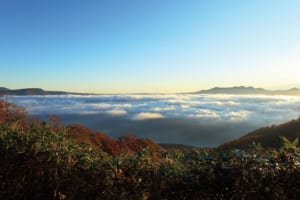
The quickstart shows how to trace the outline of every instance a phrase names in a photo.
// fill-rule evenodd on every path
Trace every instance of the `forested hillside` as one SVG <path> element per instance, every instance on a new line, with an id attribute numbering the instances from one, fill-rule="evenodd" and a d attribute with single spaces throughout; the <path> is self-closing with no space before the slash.
<path id="1" fill-rule="evenodd" d="M 24 109 L 6 102 L 0 101 L 0 199 L 7 199 L 300 199 L 300 152 L 296 143 L 288 144 L 282 143 L 281 149 L 267 149 L 257 146 L 245 150 L 229 149 L 222 151 L 211 149 L 173 150 L 168 152 L 152 141 L 147 139 L 139 139 L 131 135 L 114 140 L 99 132 L 94 131 L 80 125 L 65 126 L 55 117 L 51 117 L 46 121 L 28 118 Z"/>
<path id="2" fill-rule="evenodd" d="M 300 139 L 300 118 L 283 124 L 266 127 L 259 129 L 247 134 L 246 135 L 234 140 L 227 142 L 219 147 L 222 148 L 240 148 L 244 149 L 252 146 L 253 144 L 254 143 L 259 144 L 266 148 L 280 148 L 282 145 L 282 141 L 281 137 L 284 137 L 292 141 L 296 139 L 296 138 Z"/>

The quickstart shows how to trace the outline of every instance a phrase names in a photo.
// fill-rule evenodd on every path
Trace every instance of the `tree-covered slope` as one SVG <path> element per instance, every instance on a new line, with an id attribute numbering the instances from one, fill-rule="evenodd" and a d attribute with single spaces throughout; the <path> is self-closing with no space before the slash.
<path id="1" fill-rule="evenodd" d="M 290 140 L 295 140 L 293 139 L 299 138 L 300 140 L 300 117 L 299 119 L 293 120 L 289 122 L 278 125 L 274 125 L 269 127 L 262 128 L 249 133 L 237 139 L 227 142 L 224 144 L 220 145 L 219 149 L 220 148 L 247 148 L 255 143 L 257 144 L 260 143 L 263 147 L 276 148 L 280 148 L 282 145 L 282 140 L 279 138 L 283 136 Z"/>
<path id="2" fill-rule="evenodd" d="M 52 118 L 48 121 L 28 120 L 21 109 L 12 104 L 3 103 L 0 109 L 0 199 L 139 199 L 261 199 L 300 199 L 300 152 L 298 147 L 286 145 L 282 150 L 272 149 L 254 148 L 245 150 L 231 149 L 222 151 L 210 149 L 193 149 L 189 151 L 173 150 L 169 152 L 162 149 L 153 142 L 146 139 L 138 139 L 133 136 L 125 136 L 117 140 L 112 140 L 80 125 L 66 126 L 62 125 Z"/>

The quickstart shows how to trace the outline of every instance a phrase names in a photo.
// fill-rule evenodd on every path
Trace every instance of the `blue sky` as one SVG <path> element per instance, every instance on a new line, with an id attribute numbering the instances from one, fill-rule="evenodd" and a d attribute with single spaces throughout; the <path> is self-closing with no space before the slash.
<path id="1" fill-rule="evenodd" d="M 279 1 L 275 0 L 253 0 L 237 1 L 208 0 L 204 1 L 198 0 L 181 1 L 177 0 L 104 0 L 100 1 L 38 0 L 0 0 L 0 84 L 10 88 L 39 87 L 50 90 L 61 90 L 104 93 L 151 92 L 187 92 L 217 86 L 248 85 L 273 89 L 300 86 L 299 76 L 300 72 L 300 1 L 294 0 Z"/>

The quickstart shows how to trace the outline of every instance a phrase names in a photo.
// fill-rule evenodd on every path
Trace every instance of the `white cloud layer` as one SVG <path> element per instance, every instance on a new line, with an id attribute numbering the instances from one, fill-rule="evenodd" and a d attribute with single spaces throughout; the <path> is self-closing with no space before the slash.
<path id="1" fill-rule="evenodd" d="M 142 112 L 137 114 L 132 118 L 135 120 L 142 120 L 151 119 L 155 119 L 164 118 L 164 116 L 162 114 L 158 113 L 144 112 Z"/>
<path id="2" fill-rule="evenodd" d="M 115 116 L 122 116 L 127 114 L 127 111 L 123 110 L 110 110 L 106 111 L 107 114 Z"/>
<path id="3" fill-rule="evenodd" d="M 202 95 L 175 94 L 171 95 L 98 95 L 94 96 L 90 95 L 84 96 L 76 95 L 54 96 L 15 96 L 9 97 L 9 101 L 12 101 L 27 108 L 28 112 L 32 114 L 92 114 L 102 113 L 115 117 L 122 117 L 130 120 L 153 119 L 159 118 L 192 120 L 211 120 L 223 122 L 233 122 L 240 121 L 259 124 L 267 124 L 284 122 L 299 116 L 300 112 L 300 97 L 276 96 L 249 96 L 227 95 Z"/>

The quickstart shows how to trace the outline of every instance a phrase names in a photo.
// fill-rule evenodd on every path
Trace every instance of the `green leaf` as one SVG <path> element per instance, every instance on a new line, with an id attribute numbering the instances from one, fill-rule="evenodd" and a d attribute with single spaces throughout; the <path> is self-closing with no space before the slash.
<path id="1" fill-rule="evenodd" d="M 299 141 L 297 137 L 293 142 L 292 145 L 296 147 L 297 146 L 298 146 Z"/>

